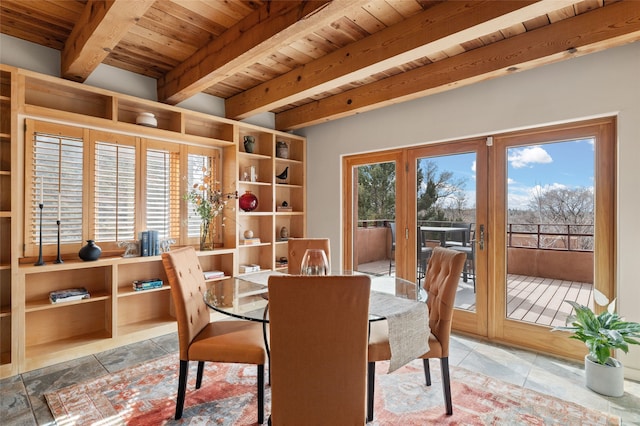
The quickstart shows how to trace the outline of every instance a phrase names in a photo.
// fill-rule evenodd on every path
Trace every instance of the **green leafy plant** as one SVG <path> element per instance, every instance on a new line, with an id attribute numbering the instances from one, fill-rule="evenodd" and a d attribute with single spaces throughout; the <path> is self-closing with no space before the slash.
<path id="1" fill-rule="evenodd" d="M 598 290 L 594 290 L 594 297 L 597 304 L 601 306 L 607 306 L 606 310 L 597 315 L 588 307 L 575 302 L 566 300 L 574 309 L 575 313 L 568 317 L 566 323 L 571 325 L 555 327 L 552 331 L 564 330 L 573 332 L 570 338 L 576 339 L 585 343 L 589 351 L 592 360 L 604 365 L 610 357 L 612 349 L 619 349 L 627 353 L 629 348 L 629 344 L 640 344 L 636 338 L 640 338 L 640 323 L 624 321 L 615 311 L 615 298 L 610 304 L 607 297 Z"/>

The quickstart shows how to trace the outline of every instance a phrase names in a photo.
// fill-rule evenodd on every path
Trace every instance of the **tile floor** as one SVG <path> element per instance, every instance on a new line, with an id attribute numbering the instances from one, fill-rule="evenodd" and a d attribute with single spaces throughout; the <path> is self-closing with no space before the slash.
<path id="1" fill-rule="evenodd" d="M 626 380 L 624 397 L 608 398 L 590 391 L 584 386 L 583 368 L 580 364 L 545 356 L 522 350 L 484 342 L 455 334 L 452 338 L 450 363 L 518 385 L 603 411 L 621 415 L 623 425 L 635 424 L 640 426 L 640 383 Z M 0 381 L 0 422 L 4 425 L 54 425 L 53 419 L 44 398 L 44 393 L 134 365 L 178 350 L 177 335 L 168 335 L 37 370 L 9 378 Z"/>

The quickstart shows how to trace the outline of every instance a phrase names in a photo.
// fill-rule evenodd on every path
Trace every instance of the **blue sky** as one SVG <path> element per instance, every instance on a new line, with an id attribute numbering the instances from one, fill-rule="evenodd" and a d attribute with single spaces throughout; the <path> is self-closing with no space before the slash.
<path id="1" fill-rule="evenodd" d="M 510 148 L 508 152 L 509 208 L 526 208 L 532 194 L 541 189 L 558 188 L 565 187 L 570 188 L 585 187 L 592 188 L 594 176 L 594 151 L 593 140 L 582 139 L 573 141 L 559 142 Z M 468 153 L 439 157 L 432 157 L 438 164 L 439 172 L 446 171 L 451 171 L 458 177 L 464 177 L 468 183 L 466 189 L 469 202 L 475 204 L 475 154 Z"/>

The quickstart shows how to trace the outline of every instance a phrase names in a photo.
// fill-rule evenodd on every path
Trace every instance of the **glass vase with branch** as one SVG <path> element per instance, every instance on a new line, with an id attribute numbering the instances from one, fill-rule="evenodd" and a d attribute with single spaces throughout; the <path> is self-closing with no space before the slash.
<path id="1" fill-rule="evenodd" d="M 215 239 L 217 232 L 216 228 L 218 216 L 221 216 L 223 212 L 230 200 L 238 198 L 237 191 L 225 193 L 219 189 L 221 183 L 216 180 L 215 173 L 213 173 L 206 167 L 202 167 L 201 173 L 202 180 L 193 184 L 189 192 L 185 193 L 185 199 L 191 203 L 193 210 L 201 219 L 199 242 L 201 251 L 208 250 L 212 250 L 215 246 Z M 224 227 L 224 215 L 221 222 L 221 226 Z"/>

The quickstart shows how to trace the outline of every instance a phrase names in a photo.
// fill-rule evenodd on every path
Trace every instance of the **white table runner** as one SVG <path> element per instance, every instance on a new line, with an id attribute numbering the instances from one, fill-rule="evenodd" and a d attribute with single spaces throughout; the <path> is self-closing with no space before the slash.
<path id="1" fill-rule="evenodd" d="M 426 303 L 413 300 L 399 298 L 394 295 L 372 291 L 370 299 L 370 313 L 386 317 L 389 330 L 389 342 L 391 350 L 391 358 L 388 372 L 394 371 L 407 363 L 429 351 L 428 338 L 430 334 L 428 311 Z"/>

